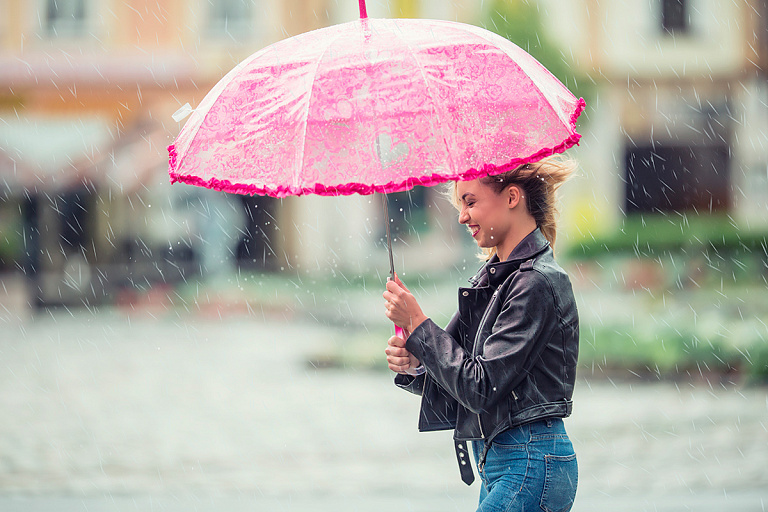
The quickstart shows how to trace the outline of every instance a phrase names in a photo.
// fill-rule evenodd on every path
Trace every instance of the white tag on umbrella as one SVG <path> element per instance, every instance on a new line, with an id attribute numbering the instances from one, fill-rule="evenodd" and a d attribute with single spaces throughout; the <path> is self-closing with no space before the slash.
<path id="1" fill-rule="evenodd" d="M 184 119 L 188 116 L 194 111 L 191 107 L 189 103 L 186 103 L 174 113 L 173 112 L 172 117 L 177 123 Z"/>

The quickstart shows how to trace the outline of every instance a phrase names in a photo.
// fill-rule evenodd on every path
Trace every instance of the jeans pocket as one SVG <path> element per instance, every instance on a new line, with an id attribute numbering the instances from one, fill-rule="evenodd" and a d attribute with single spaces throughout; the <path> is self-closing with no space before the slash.
<path id="1" fill-rule="evenodd" d="M 575 453 L 567 456 L 546 455 L 546 473 L 544 487 L 539 508 L 546 512 L 568 512 L 572 507 L 576 493 L 578 478 L 578 466 Z"/>

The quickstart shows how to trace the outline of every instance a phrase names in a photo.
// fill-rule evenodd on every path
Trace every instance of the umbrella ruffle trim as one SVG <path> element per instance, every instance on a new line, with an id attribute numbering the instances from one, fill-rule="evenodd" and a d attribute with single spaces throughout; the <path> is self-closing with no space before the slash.
<path id="1" fill-rule="evenodd" d="M 582 136 L 575 131 L 576 121 L 585 108 L 585 101 L 580 98 L 570 120 L 572 134 L 560 144 L 552 148 L 545 148 L 527 157 L 513 159 L 508 163 L 501 165 L 486 164 L 480 169 L 470 169 L 461 173 L 448 175 L 435 174 L 379 185 L 373 185 L 362 183 L 348 183 L 337 185 L 329 185 L 317 184 L 312 187 L 276 186 L 263 186 L 235 183 L 228 180 L 215 178 L 205 179 L 197 176 L 177 173 L 177 154 L 175 145 L 168 146 L 170 170 L 169 175 L 172 184 L 178 182 L 230 193 L 246 195 L 265 195 L 278 198 L 314 194 L 324 196 L 337 196 L 342 195 L 403 192 L 417 186 L 431 186 L 451 181 L 470 180 L 485 176 L 499 174 L 529 163 L 535 162 L 552 155 L 562 153 L 578 143 Z"/>

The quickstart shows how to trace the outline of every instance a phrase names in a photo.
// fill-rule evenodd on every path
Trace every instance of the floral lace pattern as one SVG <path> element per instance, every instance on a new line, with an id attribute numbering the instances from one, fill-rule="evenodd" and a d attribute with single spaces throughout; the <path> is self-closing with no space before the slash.
<path id="1" fill-rule="evenodd" d="M 234 193 L 280 196 L 309 194 L 340 195 L 403 191 L 418 185 L 428 185 L 498 173 L 567 149 L 580 141 L 574 125 L 585 105 L 532 57 L 511 42 L 484 29 L 460 23 L 431 20 L 363 19 L 295 36 L 262 49 L 235 67 L 211 90 L 191 116 L 169 149 L 171 180 Z"/>

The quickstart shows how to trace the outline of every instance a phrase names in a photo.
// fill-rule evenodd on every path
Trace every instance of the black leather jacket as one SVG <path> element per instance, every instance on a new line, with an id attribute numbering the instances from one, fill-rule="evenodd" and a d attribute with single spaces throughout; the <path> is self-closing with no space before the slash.
<path id="1" fill-rule="evenodd" d="M 422 362 L 428 372 L 418 377 L 399 375 L 395 378 L 396 385 L 422 396 L 419 431 L 455 429 L 455 440 L 486 440 L 486 452 L 493 438 L 504 430 L 529 422 L 550 417 L 567 417 L 571 414 L 579 338 L 578 313 L 570 281 L 564 270 L 555 262 L 552 250 L 540 230 L 536 229 L 518 244 L 506 261 L 500 263 L 496 255 L 470 280 L 472 288 L 459 288 L 459 309 L 446 328 L 442 329 L 427 319 L 412 332 L 405 347 Z"/>

